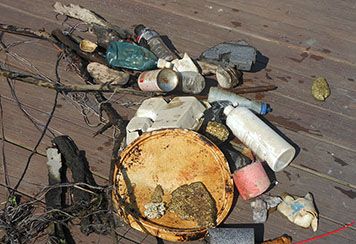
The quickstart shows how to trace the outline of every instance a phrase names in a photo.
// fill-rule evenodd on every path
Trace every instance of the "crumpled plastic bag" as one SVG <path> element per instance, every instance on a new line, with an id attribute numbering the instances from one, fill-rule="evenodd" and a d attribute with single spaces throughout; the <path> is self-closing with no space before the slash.
<path id="1" fill-rule="evenodd" d="M 269 209 L 275 207 L 282 202 L 281 198 L 277 196 L 277 197 L 263 195 L 257 198 L 250 204 L 253 210 L 253 221 L 256 223 L 264 223 L 267 219 L 267 214 Z"/>
<path id="2" fill-rule="evenodd" d="M 307 193 L 304 198 L 292 196 L 293 195 L 285 194 L 282 198 L 282 202 L 278 205 L 277 210 L 287 217 L 290 221 L 304 228 L 311 226 L 314 232 L 317 231 L 318 223 L 318 216 L 311 193 Z"/>

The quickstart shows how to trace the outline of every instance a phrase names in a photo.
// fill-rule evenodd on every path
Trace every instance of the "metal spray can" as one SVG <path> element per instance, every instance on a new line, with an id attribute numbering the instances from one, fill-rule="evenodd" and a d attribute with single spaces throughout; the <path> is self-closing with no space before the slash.
<path id="1" fill-rule="evenodd" d="M 178 74 L 174 71 L 170 69 L 158 69 L 160 70 L 155 70 L 142 72 L 138 78 L 138 85 L 141 90 L 146 91 L 147 91 L 170 92 L 176 88 L 179 82 L 179 79 Z"/>

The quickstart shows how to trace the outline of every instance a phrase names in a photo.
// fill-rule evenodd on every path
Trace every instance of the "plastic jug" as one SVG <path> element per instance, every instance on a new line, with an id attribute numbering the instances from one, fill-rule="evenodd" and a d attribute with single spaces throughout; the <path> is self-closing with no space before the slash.
<path id="1" fill-rule="evenodd" d="M 157 68 L 157 58 L 152 52 L 145 48 L 132 43 L 126 42 L 111 42 L 107 50 L 106 55 L 106 59 L 110 66 L 124 68 L 135 70 L 149 70 Z"/>

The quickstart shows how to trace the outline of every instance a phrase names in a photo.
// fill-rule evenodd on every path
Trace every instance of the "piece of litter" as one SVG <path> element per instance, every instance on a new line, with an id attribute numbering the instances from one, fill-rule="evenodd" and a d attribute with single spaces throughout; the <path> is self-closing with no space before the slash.
<path id="1" fill-rule="evenodd" d="M 328 84 L 325 78 L 321 77 L 319 77 L 313 81 L 312 88 L 311 87 L 312 94 L 314 98 L 320 101 L 323 101 L 330 96 L 330 89 Z"/>
<path id="2" fill-rule="evenodd" d="M 166 208 L 163 202 L 158 203 L 154 203 L 153 202 L 149 203 L 144 206 L 145 208 L 144 215 L 149 219 L 156 219 L 160 218 L 165 214 L 166 210 Z"/>
<path id="3" fill-rule="evenodd" d="M 210 48 L 205 51 L 200 55 L 200 59 L 204 60 L 225 66 L 235 67 L 239 70 L 249 71 L 254 63 L 256 62 L 256 58 L 257 52 L 255 48 L 251 46 L 245 41 L 239 41 L 235 42 L 226 42 L 218 44 L 215 46 Z"/>
<path id="4" fill-rule="evenodd" d="M 268 210 L 275 207 L 283 201 L 280 197 L 275 197 L 263 195 L 257 198 L 250 204 L 253 210 L 253 221 L 256 223 L 263 223 L 267 220 L 267 216 Z"/>
<path id="5" fill-rule="evenodd" d="M 290 221 L 304 228 L 311 226 L 314 232 L 317 231 L 318 225 L 318 214 L 315 207 L 313 197 L 310 193 L 307 193 L 304 198 L 298 198 L 294 196 L 287 194 L 281 197 L 283 201 L 278 205 L 277 210 L 287 217 Z"/>

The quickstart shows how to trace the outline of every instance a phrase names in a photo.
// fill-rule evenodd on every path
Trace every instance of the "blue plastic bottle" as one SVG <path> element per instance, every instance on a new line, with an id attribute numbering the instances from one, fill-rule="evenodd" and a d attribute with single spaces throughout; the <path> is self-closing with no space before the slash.
<path id="1" fill-rule="evenodd" d="M 115 67 L 125 68 L 135 70 L 149 70 L 157 68 L 157 61 L 158 59 L 152 52 L 145 48 L 132 43 L 126 42 L 111 42 L 107 50 L 106 55 L 106 59 L 110 66 Z"/>

